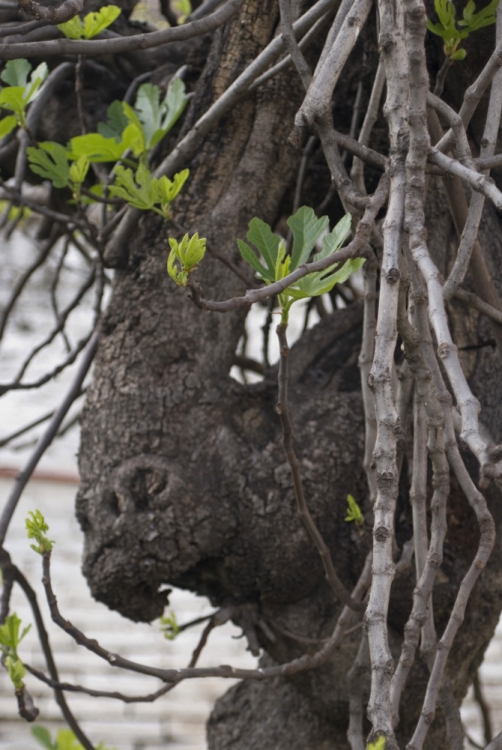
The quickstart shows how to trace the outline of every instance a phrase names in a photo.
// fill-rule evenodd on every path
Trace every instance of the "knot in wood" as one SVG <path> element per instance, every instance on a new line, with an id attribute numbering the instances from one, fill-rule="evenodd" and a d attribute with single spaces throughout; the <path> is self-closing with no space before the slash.
<path id="1" fill-rule="evenodd" d="M 386 527 L 382 526 L 380 526 L 375 529 L 373 533 L 375 540 L 382 543 L 386 541 L 389 536 L 390 532 L 389 531 Z"/>
<path id="2" fill-rule="evenodd" d="M 381 34 L 380 36 L 379 43 L 380 51 L 385 54 L 389 54 L 392 49 L 395 45 L 394 39 L 391 34 Z"/>
<path id="3" fill-rule="evenodd" d="M 438 354 L 442 359 L 446 359 L 449 356 L 452 345 L 449 344 L 445 342 L 444 342 L 438 346 Z"/>
<path id="4" fill-rule="evenodd" d="M 394 285 L 399 279 L 400 278 L 400 274 L 399 269 L 395 268 L 391 268 L 386 274 L 386 279 L 389 284 Z"/>

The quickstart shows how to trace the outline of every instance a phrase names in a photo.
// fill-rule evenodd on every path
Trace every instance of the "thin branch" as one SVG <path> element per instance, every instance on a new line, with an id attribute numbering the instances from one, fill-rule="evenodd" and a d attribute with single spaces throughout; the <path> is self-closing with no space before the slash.
<path id="1" fill-rule="evenodd" d="M 192 159 L 203 139 L 228 111 L 247 93 L 250 86 L 277 58 L 284 50 L 284 43 L 281 36 L 277 36 L 266 47 L 199 119 L 155 171 L 154 176 L 158 178 L 165 175 L 170 177 Z M 119 226 L 108 243 L 105 256 L 107 263 L 111 266 L 119 264 L 142 212 L 137 209 L 129 208 L 122 219 Z M 317 0 L 319 1 L 293 24 L 294 34 L 302 37 L 331 6 L 333 0 Z M 177 28 L 185 29 L 185 25 Z"/>
<path id="2" fill-rule="evenodd" d="M 279 4 L 281 21 L 282 38 L 305 89 L 308 89 L 312 76 L 311 71 L 298 45 L 295 35 L 293 31 L 291 15 L 291 0 L 279 0 Z"/>
<path id="3" fill-rule="evenodd" d="M 357 654 L 353 664 L 347 676 L 349 700 L 349 725 L 347 733 L 347 738 L 350 744 L 351 750 L 365 750 L 366 744 L 363 732 L 363 720 L 364 716 L 363 703 L 364 684 L 365 680 L 369 676 L 371 668 L 367 634 L 363 632 Z"/>
<path id="4" fill-rule="evenodd" d="M 84 0 L 64 0 L 59 7 L 52 6 L 46 7 L 32 0 L 18 0 L 18 6 L 21 11 L 37 20 L 47 21 L 51 24 L 55 25 L 65 23 L 82 11 L 84 4 Z"/>
<path id="5" fill-rule="evenodd" d="M 16 43 L 9 45 L 0 45 L 0 59 L 5 60 L 14 59 L 22 57 L 30 58 L 35 56 L 45 59 L 53 56 L 80 55 L 88 56 L 107 55 L 115 55 L 138 50 L 150 49 L 171 42 L 188 40 L 211 32 L 223 25 L 234 16 L 243 4 L 243 0 L 228 0 L 210 16 L 179 26 L 171 27 L 158 31 L 124 37 L 119 36 L 113 38 L 86 40 L 74 40 L 65 38 L 47 41 L 20 43 Z"/>
<path id="6" fill-rule="evenodd" d="M 279 342 L 280 358 L 278 381 L 279 386 L 276 410 L 280 418 L 282 429 L 283 447 L 290 469 L 293 480 L 294 490 L 298 513 L 304 524 L 306 529 L 318 552 L 323 564 L 326 578 L 333 591 L 343 604 L 352 608 L 356 611 L 365 611 L 366 603 L 356 602 L 352 598 L 336 572 L 329 548 L 323 538 L 308 508 L 305 498 L 300 469 L 300 465 L 293 446 L 293 430 L 289 410 L 288 390 L 289 374 L 289 359 L 290 351 L 287 340 L 287 323 L 281 322 L 276 329 Z"/>
<path id="7" fill-rule="evenodd" d="M 479 706 L 482 716 L 485 742 L 488 744 L 492 741 L 493 737 L 492 721 L 490 707 L 487 702 L 483 693 L 480 679 L 479 670 L 477 670 L 473 680 L 473 685 L 474 697 Z"/>
<path id="8" fill-rule="evenodd" d="M 214 677 L 261 680 L 279 676 L 289 676 L 302 671 L 316 668 L 327 661 L 341 644 L 345 633 L 351 622 L 354 613 L 351 608 L 344 606 L 338 620 L 332 636 L 316 653 L 304 655 L 287 663 L 271 667 L 254 669 L 240 669 L 225 665 L 204 668 L 190 667 L 182 669 L 164 669 L 153 667 L 129 660 L 102 647 L 96 639 L 90 639 L 71 623 L 63 618 L 59 611 L 56 598 L 52 589 L 50 570 L 50 554 L 44 554 L 43 559 L 43 583 L 52 620 L 79 644 L 109 663 L 111 666 L 146 675 L 156 677 L 173 686 L 184 680 L 205 677 Z M 371 580 L 371 555 L 368 555 L 362 572 L 352 594 L 354 601 L 361 601 L 367 590 Z"/>
<path id="9" fill-rule="evenodd" d="M 13 488 L 4 507 L 0 520 L 0 545 L 2 545 L 9 525 L 20 497 L 40 459 L 53 440 L 63 420 L 74 401 L 80 394 L 82 384 L 92 363 L 97 348 L 98 338 L 97 333 L 94 333 L 81 362 L 75 377 L 65 397 L 61 403 L 44 434 L 39 441 L 34 451 L 22 471 L 18 474 Z"/>
<path id="10" fill-rule="evenodd" d="M 223 313 L 236 309 L 247 308 L 259 301 L 281 293 L 289 286 L 307 274 L 325 269 L 333 262 L 333 258 L 329 257 L 324 259 L 306 264 L 303 264 L 281 280 L 255 290 L 248 290 L 244 296 L 236 297 L 220 302 L 205 300 L 202 296 L 202 292 L 199 284 L 189 277 L 188 285 L 189 289 L 189 297 L 200 309 Z M 383 175 L 373 196 L 369 198 L 363 217 L 357 226 L 353 240 L 344 248 L 338 251 L 336 256 L 337 262 L 342 263 L 351 258 L 358 257 L 362 254 L 369 238 L 376 215 L 387 199 L 388 187 L 388 178 Z"/>

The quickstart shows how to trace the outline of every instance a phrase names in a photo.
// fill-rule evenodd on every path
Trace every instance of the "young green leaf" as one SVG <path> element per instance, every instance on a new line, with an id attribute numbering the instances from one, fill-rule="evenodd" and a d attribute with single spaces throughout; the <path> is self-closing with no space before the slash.
<path id="1" fill-rule="evenodd" d="M 273 280 L 273 276 L 271 272 L 262 265 L 255 253 L 243 240 L 237 239 L 238 248 L 244 260 L 265 280 L 269 281 L 271 283 Z"/>
<path id="2" fill-rule="evenodd" d="M 344 520 L 347 522 L 353 522 L 357 525 L 364 523 L 364 517 L 359 506 L 351 494 L 347 495 L 347 514 Z"/>
<path id="3" fill-rule="evenodd" d="M 43 142 L 39 144 L 39 148 L 32 147 L 28 147 L 27 152 L 29 164 L 32 171 L 42 177 L 51 181 L 55 188 L 62 188 L 67 185 L 69 177 L 69 166 L 67 152 L 63 146 L 54 142 Z"/>
<path id="4" fill-rule="evenodd" d="M 179 627 L 177 621 L 176 615 L 174 612 L 170 612 L 169 615 L 160 617 L 160 624 L 161 630 L 164 636 L 168 640 L 174 640 L 179 633 Z"/>
<path id="5" fill-rule="evenodd" d="M 99 11 L 87 14 L 82 21 L 79 16 L 76 16 L 68 22 L 58 25 L 58 29 L 69 39 L 91 39 L 100 33 L 114 22 L 121 12 L 120 8 L 114 5 L 103 6 Z"/>
<path id="6" fill-rule="evenodd" d="M 317 241 L 329 225 L 329 219 L 326 215 L 320 219 L 317 218 L 313 209 L 303 205 L 293 216 L 288 219 L 287 223 L 293 234 L 293 247 L 291 257 L 291 270 L 295 270 L 299 266 L 307 261 Z"/>
<path id="7" fill-rule="evenodd" d="M 24 98 L 25 91 L 23 87 L 15 86 L 17 87 L 6 87 L 0 91 L 0 108 L 12 110 L 15 114 L 18 122 L 24 124 L 25 120 L 25 111 L 27 103 Z"/>
<path id="8" fill-rule="evenodd" d="M 128 118 L 142 129 L 145 139 L 145 149 L 149 150 L 161 140 L 173 126 L 183 111 L 187 101 L 183 80 L 177 79 L 170 84 L 164 100 L 160 101 L 160 90 L 158 86 L 150 83 L 143 84 L 139 87 L 134 110 L 124 102 L 124 112 Z"/>
<path id="9" fill-rule="evenodd" d="M 280 242 L 280 238 L 273 233 L 269 225 L 256 217 L 249 222 L 249 230 L 246 236 L 249 241 L 257 248 L 265 262 L 267 270 L 263 278 L 270 282 L 275 281 L 275 267 L 279 250 Z"/>
<path id="10" fill-rule="evenodd" d="M 15 115 L 10 115 L 5 117 L 0 120 L 0 138 L 2 138 L 9 134 L 16 126 L 18 121 Z"/>
<path id="11" fill-rule="evenodd" d="M 24 688 L 23 679 L 26 674 L 26 669 L 20 660 L 10 656 L 6 656 L 5 663 L 10 678 L 16 691 L 20 691 Z"/>
<path id="12" fill-rule="evenodd" d="M 83 746 L 80 744 L 72 731 L 67 729 L 63 729 L 58 731 L 57 736 L 57 750 L 84 750 Z"/>
<path id="13" fill-rule="evenodd" d="M 155 202 L 155 197 L 153 193 L 151 173 L 144 164 L 140 164 L 134 177 L 132 170 L 119 165 L 115 168 L 116 180 L 114 185 L 110 186 L 110 192 L 112 196 L 124 199 L 129 205 L 142 210 L 150 210 L 154 208 Z"/>
<path id="14" fill-rule="evenodd" d="M 180 14 L 178 20 L 178 24 L 183 24 L 192 11 L 192 5 L 190 0 L 175 0 L 174 5 L 175 10 Z"/>
<path id="15" fill-rule="evenodd" d="M 139 136 L 136 127 L 130 124 L 122 133 L 122 138 L 119 142 L 113 137 L 108 138 L 99 133 L 90 133 L 85 135 L 73 137 L 70 141 L 70 151 L 67 157 L 75 161 L 82 156 L 86 157 L 91 163 L 114 162 L 119 161 L 128 149 L 134 150 L 137 141 Z"/>
<path id="16" fill-rule="evenodd" d="M 368 743 L 367 750 L 385 750 L 386 746 L 386 740 L 385 736 L 382 735 L 376 740 Z"/>
<path id="17" fill-rule="evenodd" d="M 39 554 L 43 555 L 51 552 L 54 541 L 49 540 L 45 535 L 49 528 L 41 512 L 37 510 L 34 512 L 30 511 L 26 519 L 25 524 L 27 531 L 27 535 L 29 539 L 35 539 L 36 543 L 30 547 Z"/>
<path id="18" fill-rule="evenodd" d="M 117 100 L 108 107 L 107 114 L 107 121 L 104 123 L 99 123 L 97 127 L 99 135 L 100 133 L 106 139 L 114 138 L 118 144 L 122 139 L 122 135 L 129 122 L 129 121 L 124 112 L 123 103 Z"/>
<path id="19" fill-rule="evenodd" d="M 30 624 L 20 632 L 21 620 L 15 612 L 11 615 L 7 616 L 4 624 L 0 628 L 0 649 L 5 653 L 10 653 L 13 657 L 17 658 L 17 649 L 20 643 L 31 628 Z"/>
<path id="20" fill-rule="evenodd" d="M 188 274 L 196 269 L 199 263 L 204 256 L 206 249 L 206 238 L 199 238 L 198 232 L 190 238 L 186 233 L 181 242 L 169 237 L 169 242 L 171 249 L 170 253 L 168 257 L 167 268 L 169 275 L 177 285 L 184 286 L 187 284 Z"/>
<path id="21" fill-rule="evenodd" d="M 29 74 L 33 66 L 25 59 L 15 59 L 7 62 L 0 76 L 1 80 L 13 87 L 20 87 L 24 89 L 26 86 Z"/>
<path id="22" fill-rule="evenodd" d="M 40 745 L 48 750 L 58 750 L 57 746 L 53 744 L 50 733 L 45 727 L 39 726 L 35 726 L 31 728 L 31 733 L 34 738 L 38 741 Z"/>

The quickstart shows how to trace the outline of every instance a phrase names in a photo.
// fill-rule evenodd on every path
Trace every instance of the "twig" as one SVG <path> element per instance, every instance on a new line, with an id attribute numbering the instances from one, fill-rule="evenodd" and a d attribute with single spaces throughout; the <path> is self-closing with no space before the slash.
<path id="1" fill-rule="evenodd" d="M 354 601 L 336 573 L 330 551 L 319 530 L 308 508 L 305 498 L 299 462 L 294 450 L 293 441 L 293 430 L 289 411 L 288 392 L 289 370 L 289 359 L 290 351 L 287 340 L 287 323 L 281 322 L 276 329 L 279 342 L 280 356 L 278 379 L 278 399 L 276 409 L 281 421 L 284 452 L 288 462 L 293 480 L 297 511 L 304 524 L 311 539 L 316 547 L 323 564 L 327 581 L 338 598 L 346 605 L 357 611 L 364 611 L 367 603 Z"/>
<path id="2" fill-rule="evenodd" d="M 477 670 L 473 680 L 473 685 L 474 697 L 479 706 L 483 720 L 484 738 L 487 745 L 493 740 L 493 732 L 490 708 L 484 696 L 480 680 L 479 670 Z"/>
<path id="3" fill-rule="evenodd" d="M 74 40 L 65 38 L 47 41 L 20 43 L 0 46 L 0 59 L 5 60 L 14 59 L 22 57 L 39 57 L 46 59 L 53 56 L 80 55 L 96 56 L 101 55 L 114 55 L 139 50 L 150 49 L 171 42 L 188 40 L 211 32 L 223 25 L 238 11 L 243 4 L 243 0 L 229 0 L 209 16 L 180 26 L 172 27 L 158 31 L 124 37 L 118 36 L 113 38 L 86 40 Z"/>
<path id="4" fill-rule="evenodd" d="M 236 309 L 247 308 L 259 301 L 281 293 L 289 286 L 306 275 L 312 272 L 323 270 L 333 263 L 333 258 L 328 256 L 327 258 L 314 262 L 303 264 L 281 280 L 258 289 L 248 290 L 244 296 L 236 297 L 220 302 L 205 300 L 202 296 L 202 292 L 199 284 L 189 277 L 188 283 L 189 297 L 200 309 L 223 313 Z M 337 252 L 336 259 L 340 264 L 351 258 L 361 255 L 369 238 L 376 215 L 386 201 L 388 189 L 388 178 L 383 175 L 373 196 L 369 198 L 363 217 L 357 226 L 353 240 L 344 248 Z"/>
<path id="5" fill-rule="evenodd" d="M 41 457 L 52 441 L 72 404 L 79 395 L 83 382 L 92 363 L 97 348 L 98 334 L 94 333 L 80 364 L 79 368 L 67 394 L 61 403 L 45 433 L 39 441 L 35 449 L 24 468 L 17 477 L 13 488 L 4 507 L 0 520 L 0 545 L 3 544 L 9 524 L 22 493 Z"/>
<path id="6" fill-rule="evenodd" d="M 248 90 L 252 82 L 280 55 L 284 48 L 284 43 L 281 36 L 277 36 L 266 47 L 199 119 L 155 171 L 154 176 L 158 178 L 164 175 L 172 177 L 175 172 L 190 161 L 202 141 L 229 109 L 233 107 Z M 130 236 L 142 214 L 141 210 L 129 208 L 107 246 L 105 258 L 110 266 L 120 263 L 124 252 L 124 247 L 128 246 Z M 306 33 L 331 6 L 332 0 L 317 0 L 319 1 L 293 24 L 294 34 L 300 36 Z M 178 28 L 185 29 L 186 25 Z"/>
<path id="7" fill-rule="evenodd" d="M 156 677 L 173 686 L 184 680 L 205 677 L 216 677 L 261 680 L 274 677 L 291 675 L 318 667 L 329 659 L 342 642 L 345 632 L 350 625 L 354 613 L 351 608 L 344 606 L 338 620 L 332 636 L 316 653 L 303 655 L 287 663 L 271 667 L 252 669 L 240 669 L 225 665 L 204 668 L 190 667 L 182 669 L 164 669 L 153 667 L 126 659 L 105 649 L 94 639 L 87 638 L 84 633 L 62 617 L 59 611 L 56 598 L 52 589 L 50 570 L 50 554 L 44 554 L 43 559 L 43 582 L 51 616 L 54 622 L 79 644 L 109 663 L 111 666 L 146 675 Z M 366 592 L 371 580 L 371 555 L 368 555 L 362 572 L 352 594 L 354 601 L 360 601 Z"/>
<path id="8" fill-rule="evenodd" d="M 349 699 L 349 724 L 347 735 L 350 744 L 351 750 L 365 750 L 366 745 L 363 733 L 363 704 L 364 680 L 369 675 L 371 667 L 367 633 L 363 632 L 357 654 L 353 664 L 347 676 Z"/>
<path id="9" fill-rule="evenodd" d="M 377 270 L 375 262 L 371 259 L 366 261 L 363 268 L 364 288 L 364 310 L 362 343 L 358 361 L 360 371 L 365 419 L 365 443 L 363 465 L 367 480 L 370 496 L 370 503 L 374 504 L 377 494 L 377 481 L 376 468 L 373 462 L 373 453 L 377 432 L 377 424 L 373 396 L 368 384 L 368 380 L 373 360 L 376 328 L 376 294 Z"/>
<path id="10" fill-rule="evenodd" d="M 53 6 L 46 7 L 32 0 L 18 0 L 18 6 L 20 10 L 37 20 L 47 21 L 53 25 L 65 23 L 83 10 L 84 0 L 65 0 L 57 8 Z"/>
<path id="11" fill-rule="evenodd" d="M 279 4 L 281 19 L 282 38 L 305 89 L 307 91 L 312 77 L 310 69 L 299 47 L 293 31 L 291 15 L 291 0 L 279 0 Z"/>

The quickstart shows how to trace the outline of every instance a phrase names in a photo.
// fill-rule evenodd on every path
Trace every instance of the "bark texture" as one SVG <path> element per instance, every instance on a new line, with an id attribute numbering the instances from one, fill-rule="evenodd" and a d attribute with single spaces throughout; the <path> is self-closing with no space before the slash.
<path id="1" fill-rule="evenodd" d="M 244 315 L 202 315 L 170 281 L 165 271 L 168 226 L 149 216 L 129 244 L 127 264 L 117 274 L 112 300 L 103 324 L 94 378 L 83 417 L 80 462 L 82 481 L 76 508 L 85 536 L 84 571 L 94 596 L 133 620 L 150 621 L 161 615 L 167 601 L 166 586 L 173 584 L 207 595 L 215 602 L 254 603 L 268 621 L 299 635 L 322 639 L 331 633 L 339 608 L 323 578 L 322 566 L 296 512 L 291 476 L 281 448 L 274 370 L 259 385 L 243 386 L 228 376 L 243 329 Z M 363 471 L 364 422 L 357 364 L 363 310 L 357 304 L 328 316 L 292 349 L 290 395 L 296 440 L 308 504 L 330 548 L 338 573 L 348 589 L 354 585 L 371 542 L 371 514 Z M 184 229 L 207 237 L 209 246 L 240 264 L 234 245 L 254 215 L 274 224 L 287 204 L 300 158 L 286 143 L 299 102 L 297 80 L 288 72 L 239 105 L 205 143 L 193 161 L 188 189 L 176 208 L 175 221 Z M 218 703 L 208 724 L 210 750 L 287 750 L 342 750 L 348 746 L 345 735 L 348 723 L 346 676 L 358 648 L 360 632 L 349 635 L 331 663 L 288 680 L 237 684 Z M 216 35 L 184 128 L 215 99 L 276 32 L 277 9 L 272 0 L 248 0 L 238 18 Z M 451 657 L 449 671 L 457 698 L 463 696 L 495 628 L 502 605 L 499 542 L 473 596 Z M 457 486 L 453 485 L 444 562 L 434 592 L 439 636 L 447 621 L 461 579 L 474 555 L 479 537 L 474 517 Z M 502 438 L 501 366 L 492 346 L 463 352 L 474 390 L 484 407 L 484 420 L 498 442 Z M 430 239 L 436 258 L 445 272 L 453 257 L 454 232 L 438 182 L 432 180 L 429 212 L 435 232 Z M 197 274 L 207 298 L 225 299 L 244 290 L 243 281 L 209 254 Z M 394 583 L 390 619 L 392 653 L 397 659 L 415 581 L 412 569 Z M 407 737 L 419 711 L 428 673 L 420 661 L 414 668 L 404 700 L 398 739 Z M 476 346 L 490 335 L 485 323 L 456 303 L 452 306 L 454 335 L 460 346 Z M 287 661 L 308 648 L 280 635 L 273 643 L 260 634 L 265 663 Z M 400 546 L 412 536 L 407 481 L 403 478 L 396 522 L 397 541 Z M 482 238 L 497 269 L 502 234 L 498 218 L 487 210 Z M 361 532 L 344 522 L 347 493 L 356 496 L 366 515 Z M 445 747 L 440 716 L 429 735 L 427 748 Z M 498 529 L 502 523 L 499 496 L 495 487 L 487 492 Z M 350 76 L 340 86 L 350 94 Z"/>

